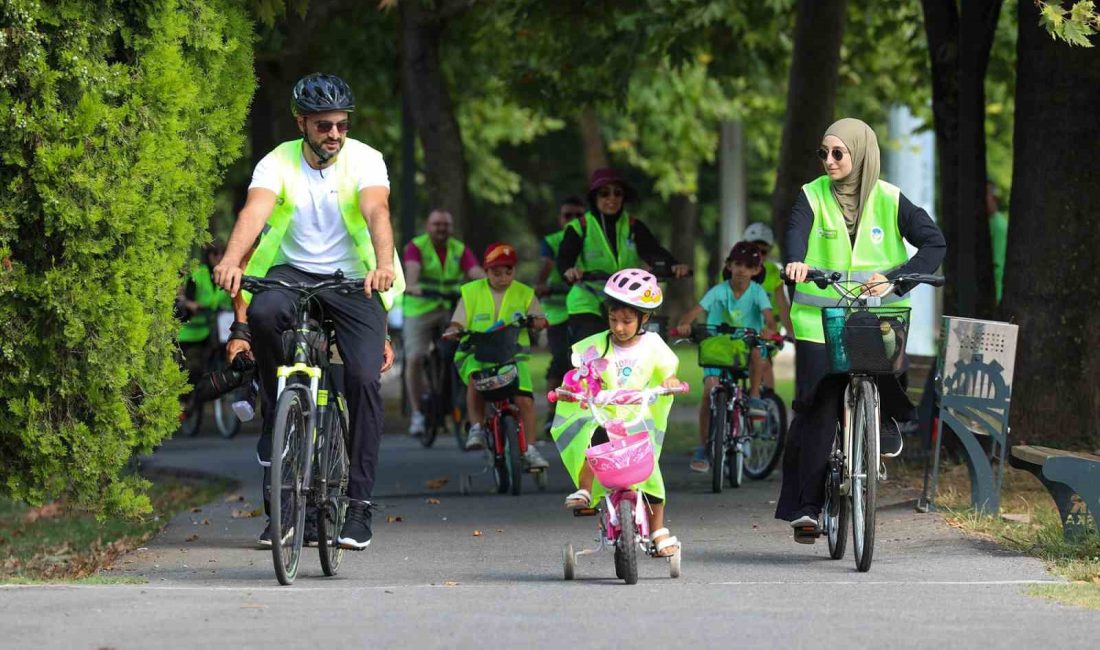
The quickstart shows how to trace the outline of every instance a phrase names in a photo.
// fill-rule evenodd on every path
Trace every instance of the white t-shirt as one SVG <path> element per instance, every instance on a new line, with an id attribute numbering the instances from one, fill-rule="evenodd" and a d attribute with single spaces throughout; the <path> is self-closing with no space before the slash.
<path id="1" fill-rule="evenodd" d="M 320 274 L 331 274 L 341 269 L 347 277 L 360 278 L 365 276 L 367 269 L 356 253 L 353 243 L 340 211 L 334 170 L 317 170 L 310 167 L 302 154 L 300 162 L 302 171 L 308 180 L 297 196 L 291 198 L 295 209 L 273 265 L 288 264 L 303 271 Z M 382 154 L 362 142 L 349 138 L 338 156 L 346 158 L 358 178 L 358 190 L 368 187 L 389 187 L 388 173 Z M 265 188 L 279 195 L 283 188 L 280 167 L 273 154 L 269 152 L 256 166 L 249 188 Z"/>
<path id="2" fill-rule="evenodd" d="M 608 367 L 602 372 L 606 388 L 616 388 L 639 389 L 657 386 L 667 379 L 676 375 L 679 359 L 658 334 L 647 332 L 639 336 L 636 343 L 628 347 L 623 347 L 613 343 L 611 349 L 604 357 L 609 361 Z M 572 365 L 578 368 L 582 363 L 582 356 L 587 350 L 578 350 L 572 354 Z M 602 341 L 598 350 L 602 352 Z"/>

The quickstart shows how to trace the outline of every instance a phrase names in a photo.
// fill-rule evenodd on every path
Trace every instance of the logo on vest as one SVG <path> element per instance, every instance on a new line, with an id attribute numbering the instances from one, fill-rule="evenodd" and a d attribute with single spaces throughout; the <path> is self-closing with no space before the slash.
<path id="1" fill-rule="evenodd" d="M 818 231 L 818 235 L 826 239 L 835 239 L 837 235 L 837 231 L 833 229 L 827 229 L 819 226 Z"/>
<path id="2" fill-rule="evenodd" d="M 871 233 L 870 235 L 872 243 L 877 244 L 881 244 L 883 240 L 884 236 L 884 232 L 882 228 L 878 226 L 876 226 L 871 229 Z"/>

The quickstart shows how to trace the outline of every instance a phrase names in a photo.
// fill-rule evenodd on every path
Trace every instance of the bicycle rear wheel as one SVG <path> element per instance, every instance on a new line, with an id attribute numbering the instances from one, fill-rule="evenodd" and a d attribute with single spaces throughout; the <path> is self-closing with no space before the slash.
<path id="1" fill-rule="evenodd" d="M 304 470 L 309 459 L 305 457 L 308 451 L 307 430 L 308 414 L 311 408 L 309 393 L 303 387 L 291 385 L 286 387 L 278 399 L 272 435 L 270 478 L 270 495 L 272 554 L 277 580 L 284 585 L 292 584 L 296 576 L 304 535 L 306 506 L 305 501 Z"/>
<path id="2" fill-rule="evenodd" d="M 214 418 L 217 431 L 223 438 L 228 439 L 235 437 L 241 428 L 241 422 L 237 417 L 232 408 L 233 401 L 237 398 L 235 390 L 218 398 L 213 404 Z"/>
<path id="3" fill-rule="evenodd" d="M 756 480 L 762 480 L 768 477 L 779 463 L 783 449 L 787 427 L 787 414 L 785 406 L 781 398 L 768 388 L 762 394 L 762 398 L 767 406 L 768 414 L 764 431 L 753 435 L 751 442 L 751 453 L 745 463 L 745 474 L 750 478 Z"/>
<path id="4" fill-rule="evenodd" d="M 709 454 L 711 458 L 712 492 L 721 494 L 725 478 L 725 469 L 726 459 L 725 446 L 728 433 L 727 428 L 729 424 L 728 402 L 729 396 L 724 388 L 718 388 L 711 395 L 710 418 L 708 437 L 709 445 Z"/>
<path id="5" fill-rule="evenodd" d="M 320 455 L 320 467 L 325 477 L 325 488 L 320 496 L 321 508 L 318 514 L 318 541 L 320 561 L 323 573 L 327 576 L 336 575 L 344 555 L 344 549 L 336 542 L 344 522 L 348 505 L 347 490 L 349 467 L 346 443 L 349 430 L 348 415 L 342 396 L 336 395 L 324 434 L 325 442 Z"/>
<path id="6" fill-rule="evenodd" d="M 842 559 L 846 551 L 847 535 L 850 513 L 848 496 L 840 494 L 840 485 L 843 467 L 840 432 L 835 435 L 826 478 L 826 492 L 822 525 L 826 535 L 831 559 L 837 560 Z"/>
<path id="7" fill-rule="evenodd" d="M 870 569 L 873 556 L 876 521 L 876 506 L 879 454 L 878 397 L 877 388 L 873 381 L 865 379 L 860 381 L 852 421 L 853 449 L 851 494 L 854 553 L 858 571 L 865 572 Z"/>

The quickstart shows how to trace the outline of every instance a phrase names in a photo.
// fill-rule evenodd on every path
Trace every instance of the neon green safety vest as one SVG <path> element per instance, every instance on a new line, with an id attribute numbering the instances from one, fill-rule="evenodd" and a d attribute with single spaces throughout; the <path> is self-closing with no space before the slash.
<path id="1" fill-rule="evenodd" d="M 575 402 L 557 402 L 551 434 L 560 452 L 563 464 L 577 484 L 580 472 L 586 462 L 585 452 L 598 425 L 586 409 L 581 409 Z M 616 373 L 620 371 L 613 362 L 600 374 L 604 388 L 615 387 L 642 389 L 659 386 L 666 377 L 662 375 L 670 371 L 675 374 L 679 359 L 669 349 L 667 359 L 645 358 L 645 367 L 635 367 L 620 387 Z M 627 432 L 634 433 L 644 430 L 650 432 L 655 448 L 655 456 L 659 460 L 672 403 L 670 395 L 658 398 L 650 407 L 650 417 Z M 582 357 L 593 346 L 598 353 L 608 357 L 607 347 L 610 343 L 607 330 L 583 339 L 572 346 L 574 357 Z M 658 462 L 649 478 L 638 486 L 646 493 L 661 499 L 665 499 L 665 487 Z M 606 490 L 594 480 L 593 499 L 597 500 Z M 657 371 L 662 365 L 666 369 L 662 372 Z"/>
<path id="2" fill-rule="evenodd" d="M 587 212 L 584 217 L 568 224 L 566 228 L 573 228 L 583 239 L 582 250 L 575 265 L 583 271 L 590 271 L 612 273 L 625 268 L 636 268 L 642 266 L 643 262 L 637 252 L 632 232 L 632 219 L 624 212 L 618 218 L 616 228 L 617 255 L 613 254 L 606 236 L 598 220 L 591 212 Z M 574 284 L 567 296 L 566 302 L 569 315 L 584 313 L 601 314 L 603 281 Z"/>
<path id="3" fill-rule="evenodd" d="M 514 280 L 503 295 L 499 311 L 496 307 L 487 277 L 462 284 L 461 295 L 466 314 L 465 329 L 474 332 L 485 332 L 500 320 L 507 324 L 527 314 L 534 297 L 534 289 L 523 283 Z M 459 350 L 455 356 L 455 363 L 464 381 L 468 381 L 469 374 L 474 371 L 492 365 L 476 361 L 470 350 Z M 518 342 L 521 346 L 530 347 L 530 341 L 526 327 L 521 331 Z M 530 390 L 530 388 L 521 385 L 521 389 Z"/>
<path id="4" fill-rule="evenodd" d="M 194 282 L 195 288 L 194 302 L 202 309 L 214 309 L 218 307 L 219 298 L 208 267 L 200 264 L 190 273 L 190 281 Z M 210 334 L 210 324 L 208 314 L 204 312 L 200 312 L 193 315 L 182 326 L 178 336 L 178 341 L 182 343 L 193 343 L 206 341 Z"/>
<path id="5" fill-rule="evenodd" d="M 272 152 L 280 167 L 280 177 L 283 184 L 260 241 L 245 270 L 247 275 L 264 277 L 275 261 L 295 209 L 293 198 L 301 195 L 308 180 L 301 167 L 303 159 L 302 139 L 282 143 Z M 349 138 L 333 165 L 325 171 L 337 177 L 340 211 L 356 251 L 367 271 L 377 269 L 377 258 L 366 221 L 359 208 L 358 176 L 353 172 L 360 166 L 361 157 L 368 151 L 365 144 Z M 384 307 L 389 311 L 395 298 L 405 290 L 405 280 L 396 247 L 393 251 L 394 284 L 389 291 L 379 293 Z M 251 295 L 245 292 L 246 301 Z"/>
<path id="6" fill-rule="evenodd" d="M 466 249 L 465 244 L 454 238 L 448 238 L 446 245 L 446 261 L 442 263 L 428 234 L 421 234 L 411 241 L 421 252 L 421 265 L 419 284 L 422 288 L 445 293 L 457 292 L 463 280 L 464 275 L 460 267 L 461 258 Z M 419 316 L 449 306 L 446 301 L 436 298 L 429 298 L 409 293 L 404 300 L 404 315 L 412 317 Z"/>
<path id="7" fill-rule="evenodd" d="M 895 186 L 880 180 L 872 191 L 858 225 L 854 245 L 848 234 L 842 211 L 831 191 L 828 176 L 822 176 L 802 187 L 815 216 L 804 263 L 809 267 L 843 274 L 845 280 L 861 282 L 868 280 L 875 273 L 889 273 L 907 262 L 909 257 L 898 227 L 900 190 Z M 821 307 L 837 305 L 839 296 L 833 287 L 819 288 L 814 283 L 799 283 L 796 287 L 790 313 L 797 340 L 824 343 L 821 315 Z M 909 305 L 909 299 L 890 294 L 882 297 L 882 304 L 901 307 Z"/>
<path id="8" fill-rule="evenodd" d="M 569 313 L 565 296 L 560 294 L 549 294 L 540 303 L 550 325 L 557 325 L 567 322 Z M 558 251 L 565 234 L 565 228 L 544 237 L 553 258 L 557 257 Z M 555 263 L 547 279 L 547 283 L 551 285 L 562 285 L 566 282 L 558 270 Z"/>

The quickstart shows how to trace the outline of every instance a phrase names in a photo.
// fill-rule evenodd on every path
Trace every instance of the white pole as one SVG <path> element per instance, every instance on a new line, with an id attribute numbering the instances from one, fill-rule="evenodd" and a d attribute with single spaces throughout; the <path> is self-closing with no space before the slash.
<path id="1" fill-rule="evenodd" d="M 908 199 L 915 205 L 922 208 L 935 220 L 935 144 L 934 133 L 930 130 L 917 131 L 923 127 L 921 123 L 905 106 L 895 106 L 890 111 L 888 120 L 889 140 L 884 149 L 886 155 L 885 180 L 898 186 Z M 912 313 L 907 352 L 913 355 L 934 356 L 936 352 L 936 338 L 940 307 L 935 288 L 923 285 L 912 291 Z M 911 257 L 917 249 L 907 244 Z"/>
<path id="2" fill-rule="evenodd" d="M 747 224 L 747 187 L 742 123 L 738 121 L 725 121 L 721 123 L 719 162 L 720 184 L 720 251 L 728 251 L 740 238 Z"/>

